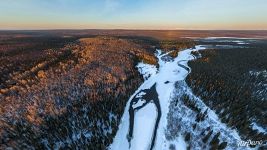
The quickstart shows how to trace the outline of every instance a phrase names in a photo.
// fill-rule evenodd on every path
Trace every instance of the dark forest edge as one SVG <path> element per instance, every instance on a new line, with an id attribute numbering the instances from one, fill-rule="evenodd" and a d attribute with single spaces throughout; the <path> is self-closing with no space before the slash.
<path id="1" fill-rule="evenodd" d="M 266 111 L 267 103 L 266 99 L 267 95 L 266 87 L 267 77 L 266 71 L 267 65 L 267 40 L 256 40 L 242 47 L 238 47 L 236 44 L 232 43 L 232 46 L 237 46 L 236 47 L 222 49 L 214 48 L 210 48 L 200 52 L 202 57 L 193 61 L 189 62 L 189 66 L 193 69 L 186 80 L 187 84 L 192 88 L 194 94 L 200 97 L 206 105 L 213 109 L 220 118 L 222 122 L 227 124 L 230 127 L 237 130 L 241 136 L 242 140 L 246 141 L 248 140 L 261 141 L 266 144 L 267 138 L 267 134 L 259 131 L 253 127 L 253 122 L 262 127 L 267 127 L 266 117 L 267 112 Z M 223 43 L 201 42 L 199 43 L 211 45 L 218 45 Z M 193 109 L 195 109 L 194 104 L 188 103 Z"/>

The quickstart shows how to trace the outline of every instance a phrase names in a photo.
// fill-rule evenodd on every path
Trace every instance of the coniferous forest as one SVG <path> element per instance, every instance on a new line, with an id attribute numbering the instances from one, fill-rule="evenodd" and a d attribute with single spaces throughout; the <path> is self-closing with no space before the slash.
<path id="1" fill-rule="evenodd" d="M 164 81 L 164 85 L 173 84 L 175 89 L 170 97 L 169 110 L 167 118 L 168 122 L 166 133 L 167 140 L 173 140 L 180 136 L 184 139 L 188 150 L 198 147 L 205 149 L 219 149 L 236 148 L 233 144 L 228 141 L 226 131 L 220 132 L 220 128 L 210 124 L 200 125 L 208 122 L 211 111 L 218 115 L 220 123 L 225 124 L 228 130 L 235 130 L 243 141 L 250 139 L 262 142 L 259 149 L 263 149 L 266 144 L 267 108 L 267 41 L 263 39 L 251 39 L 247 38 L 235 39 L 206 38 L 207 35 L 225 35 L 225 33 L 215 32 L 173 31 L 175 34 L 171 34 L 161 31 L 107 31 L 103 30 L 73 31 L 63 31 L 26 31 L 0 32 L 0 149 L 107 149 L 114 141 L 130 98 L 153 73 L 149 74 L 149 66 L 157 70 L 153 74 L 161 73 L 162 64 L 174 63 L 184 50 L 193 50 L 188 54 L 195 59 L 188 61 L 188 65 L 181 63 L 190 57 L 183 57 L 177 64 L 181 70 L 173 70 L 179 74 L 184 70 L 189 71 L 184 80 L 172 83 L 168 80 Z M 140 64 L 148 68 L 148 75 L 145 79 L 139 68 Z M 186 38 L 174 35 L 179 33 L 189 36 L 205 36 L 196 38 Z M 192 123 L 184 123 L 181 118 L 185 118 L 189 116 Z M 233 32 L 232 34 L 243 37 L 245 34 L 239 32 Z M 168 149 L 177 149 L 176 145 L 171 143 Z M 194 51 L 198 45 L 206 48 L 205 49 Z M 168 71 L 164 77 L 168 78 Z M 205 103 L 200 105 L 199 100 Z M 254 33 L 247 32 L 249 36 Z M 164 57 L 159 57 L 161 52 Z"/>

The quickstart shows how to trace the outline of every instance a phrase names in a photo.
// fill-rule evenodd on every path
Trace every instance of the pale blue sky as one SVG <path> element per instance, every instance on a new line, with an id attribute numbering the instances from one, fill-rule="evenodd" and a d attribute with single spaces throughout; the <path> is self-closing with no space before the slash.
<path id="1" fill-rule="evenodd" d="M 66 28 L 71 29 L 99 28 L 146 29 L 267 29 L 267 0 L 0 0 L 0 29 L 62 29 Z"/>

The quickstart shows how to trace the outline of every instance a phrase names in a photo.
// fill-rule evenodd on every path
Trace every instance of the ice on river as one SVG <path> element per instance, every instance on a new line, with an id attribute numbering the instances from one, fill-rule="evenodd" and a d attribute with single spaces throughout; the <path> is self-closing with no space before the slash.
<path id="1" fill-rule="evenodd" d="M 145 150 L 149 149 L 150 143 L 151 138 L 152 140 L 152 134 L 154 129 L 154 125 L 156 120 L 157 115 L 156 108 L 153 103 L 148 103 L 144 108 L 137 112 L 136 111 L 135 122 L 134 131 L 135 131 L 133 135 L 134 137 L 132 141 L 131 142 L 131 149 L 136 150 Z"/>

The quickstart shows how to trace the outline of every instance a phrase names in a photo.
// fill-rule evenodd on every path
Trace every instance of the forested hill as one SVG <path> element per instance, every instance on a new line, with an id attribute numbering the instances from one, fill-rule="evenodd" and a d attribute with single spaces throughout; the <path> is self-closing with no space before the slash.
<path id="1" fill-rule="evenodd" d="M 118 122 L 124 108 L 126 101 L 130 95 L 142 81 L 142 79 L 135 68 L 136 61 L 141 61 L 138 56 L 142 56 L 153 63 L 154 55 L 143 48 L 139 45 L 129 41 L 121 39 L 105 37 L 81 39 L 71 44 L 68 44 L 61 48 L 53 48 L 42 51 L 42 55 L 48 56 L 43 59 L 36 58 L 32 67 L 18 66 L 20 69 L 14 71 L 5 69 L 10 72 L 6 81 L 2 86 L 1 91 L 1 120 L 0 124 L 1 128 L 1 148 L 11 147 L 20 149 L 45 148 L 67 147 L 72 148 L 91 146 L 98 149 L 101 149 L 110 143 L 114 134 L 115 134 Z M 12 57 L 2 57 L 2 59 L 7 59 Z M 23 59 L 23 54 L 19 56 Z"/>

